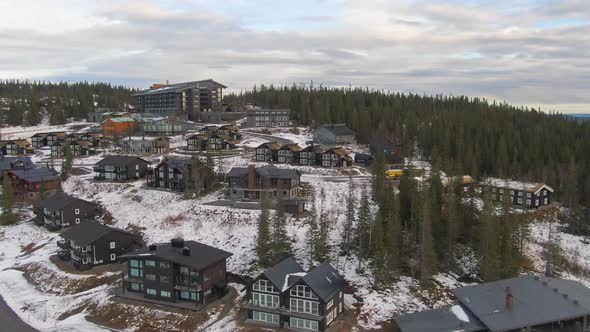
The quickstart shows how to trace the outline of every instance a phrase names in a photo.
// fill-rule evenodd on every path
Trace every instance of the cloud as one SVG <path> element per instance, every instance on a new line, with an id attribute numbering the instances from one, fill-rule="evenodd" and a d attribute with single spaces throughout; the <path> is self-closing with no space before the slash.
<path id="1" fill-rule="evenodd" d="M 501 0 L 496 2 L 470 1 L 367 0 L 362 2 L 350 0 L 304 0 L 294 2 L 228 0 L 212 7 L 210 1 L 192 0 L 152 1 L 148 0 L 84 2 L 67 0 L 49 2 L 4 0 L 0 5 L 0 76 L 39 79 L 102 80 L 144 87 L 152 82 L 166 80 L 175 81 L 214 78 L 226 84 L 234 91 L 250 88 L 256 83 L 288 84 L 314 81 L 325 85 L 344 86 L 352 85 L 407 92 L 483 96 L 517 104 L 552 105 L 561 110 L 579 110 L 590 105 L 590 37 L 590 11 L 585 1 L 563 1 Z"/>

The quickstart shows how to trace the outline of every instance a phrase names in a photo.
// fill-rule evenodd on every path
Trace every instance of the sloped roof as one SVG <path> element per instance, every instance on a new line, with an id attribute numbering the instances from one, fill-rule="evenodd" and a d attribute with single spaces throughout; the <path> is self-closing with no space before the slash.
<path id="1" fill-rule="evenodd" d="M 15 162 L 22 161 L 24 166 L 24 169 L 31 169 L 35 167 L 35 166 L 30 157 L 10 157 L 6 156 L 4 157 L 0 157 L 0 171 L 6 171 L 11 170 L 13 169 L 13 165 Z"/>
<path id="2" fill-rule="evenodd" d="M 321 145 L 308 145 L 299 152 L 313 152 L 318 153 L 322 152 L 322 148 Z"/>
<path id="3" fill-rule="evenodd" d="M 20 169 L 8 171 L 17 177 L 30 183 L 40 182 L 45 181 L 49 181 L 58 180 L 58 173 L 45 167 L 40 167 L 38 168 L 28 169 L 24 170 Z"/>
<path id="4" fill-rule="evenodd" d="M 191 267 L 199 271 L 224 260 L 233 255 L 232 253 L 219 249 L 194 241 L 184 241 L 184 247 L 190 249 L 190 256 L 183 255 L 183 248 L 172 247 L 170 242 L 156 244 L 156 250 L 150 251 L 149 246 L 141 248 L 122 256 L 123 258 L 146 257 L 151 256 L 171 261 L 181 265 Z"/>
<path id="5" fill-rule="evenodd" d="M 485 186 L 489 186 L 498 188 L 502 188 L 519 191 L 532 192 L 536 194 L 542 189 L 546 189 L 551 192 L 555 191 L 550 187 L 543 183 L 538 183 L 506 179 L 494 178 L 489 177 L 484 179 L 479 183 Z"/>
<path id="6" fill-rule="evenodd" d="M 117 118 L 112 118 L 104 120 L 103 123 L 107 121 L 111 121 L 117 123 L 134 122 L 136 121 L 132 118 L 128 117 L 115 117 Z"/>
<path id="7" fill-rule="evenodd" d="M 66 135 L 66 133 L 62 131 L 57 131 L 59 132 L 44 132 L 36 133 L 31 137 L 45 137 L 49 135 L 55 135 L 60 134 L 61 137 L 61 134 Z"/>
<path id="8" fill-rule="evenodd" d="M 185 165 L 189 165 L 191 163 L 191 159 L 189 158 L 175 157 L 167 157 L 158 164 L 158 166 L 163 165 L 161 164 L 166 164 L 171 168 L 176 169 L 182 172 L 184 171 L 184 167 Z"/>
<path id="9" fill-rule="evenodd" d="M 81 202 L 85 204 L 89 204 L 96 205 L 95 203 L 83 200 L 66 194 L 62 192 L 58 192 L 53 195 L 39 202 L 38 206 L 42 208 L 55 209 L 61 209 L 73 203 L 77 202 Z"/>
<path id="10" fill-rule="evenodd" d="M 218 86 L 224 88 L 228 87 L 211 79 L 206 79 L 208 80 L 195 81 L 178 83 L 166 85 L 158 88 L 152 89 L 147 89 L 134 94 L 131 96 L 139 96 L 144 95 L 164 93 L 173 92 L 178 92 L 184 90 L 188 88 L 198 88 L 214 86 Z"/>
<path id="11" fill-rule="evenodd" d="M 284 288 L 285 283 L 289 284 L 288 276 L 296 273 L 300 273 L 304 272 L 303 268 L 301 267 L 293 257 L 287 257 L 282 261 L 266 271 L 262 275 L 267 279 L 279 290 L 285 289 Z"/>
<path id="12" fill-rule="evenodd" d="M 452 291 L 462 305 L 469 309 L 491 332 L 513 330 L 525 327 L 590 315 L 590 289 L 575 281 L 553 278 L 530 276 L 524 276 L 508 279 L 455 289 Z M 506 302 L 506 297 L 508 293 L 512 296 L 511 306 L 507 307 Z"/>
<path id="13" fill-rule="evenodd" d="M 258 146 L 257 148 L 268 148 L 272 150 L 276 150 L 280 149 L 281 146 L 276 142 L 265 142 Z"/>
<path id="14" fill-rule="evenodd" d="M 316 295 L 326 302 L 330 300 L 346 287 L 348 286 L 348 282 L 339 274 L 337 270 L 332 267 L 330 263 L 324 262 L 305 275 L 301 280 L 312 289 Z"/>
<path id="15" fill-rule="evenodd" d="M 298 152 L 302 150 L 302 148 L 296 143 L 289 143 L 291 144 L 286 144 L 281 147 L 280 150 L 286 149 L 290 150 L 294 152 Z"/>
<path id="16" fill-rule="evenodd" d="M 95 164 L 97 166 L 112 165 L 118 167 L 125 167 L 135 162 L 144 162 L 148 164 L 149 164 L 149 162 L 139 157 L 133 156 L 118 156 L 110 155 L 112 156 L 107 156 Z"/>
<path id="17" fill-rule="evenodd" d="M 290 179 L 297 178 L 301 175 L 297 170 L 293 169 L 282 169 L 277 167 L 273 165 L 265 165 L 255 169 L 258 174 L 263 177 L 267 178 L 271 178 Z M 248 173 L 248 167 L 233 167 L 227 175 L 229 177 L 235 177 L 246 176 Z"/>
<path id="18" fill-rule="evenodd" d="M 395 318 L 396 323 L 402 332 L 447 332 L 451 331 L 472 332 L 484 331 L 487 329 L 468 309 L 461 305 L 453 305 L 436 309 L 402 315 Z"/>
<path id="19" fill-rule="evenodd" d="M 136 237 L 136 235 L 126 231 L 116 228 L 107 226 L 94 221 L 90 221 L 79 224 L 67 229 L 60 234 L 60 238 L 61 237 L 68 240 L 72 240 L 76 243 L 82 246 L 90 245 L 97 240 L 112 232 L 117 232 L 125 234 L 131 237 Z"/>
<path id="20" fill-rule="evenodd" d="M 346 124 L 324 124 L 315 130 L 314 132 L 318 130 L 323 128 L 328 130 L 337 136 L 348 136 L 352 135 L 354 136 L 357 134 L 353 130 L 346 126 Z"/>

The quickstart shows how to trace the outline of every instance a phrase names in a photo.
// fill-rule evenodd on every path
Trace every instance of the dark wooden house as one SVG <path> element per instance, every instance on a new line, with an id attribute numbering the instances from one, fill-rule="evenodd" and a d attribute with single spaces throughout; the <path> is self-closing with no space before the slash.
<path id="1" fill-rule="evenodd" d="M 46 132 L 42 133 L 37 133 L 31 136 L 31 143 L 34 148 L 38 148 L 52 145 L 57 142 L 62 141 L 66 141 L 68 135 L 64 132 Z"/>
<path id="2" fill-rule="evenodd" d="M 255 160 L 261 162 L 259 161 L 266 162 L 272 162 L 277 160 L 278 156 L 278 151 L 281 147 L 278 143 L 274 142 L 269 142 L 259 145 L 256 149 L 255 156 Z"/>
<path id="3" fill-rule="evenodd" d="M 352 159 L 340 146 L 335 148 L 329 149 L 321 153 L 321 166 L 326 167 L 346 167 L 352 165 Z"/>
<path id="4" fill-rule="evenodd" d="M 83 223 L 84 222 L 94 222 L 95 218 L 101 215 L 101 210 L 98 204 L 73 197 L 62 192 L 58 192 L 53 195 L 46 198 L 38 202 L 35 206 L 35 211 L 37 212 L 38 224 L 43 225 L 48 229 L 53 231 Z"/>
<path id="5" fill-rule="evenodd" d="M 122 256 L 127 262 L 128 267 L 125 279 L 125 291 L 142 294 L 146 298 L 166 302 L 181 302 L 190 303 L 198 307 L 208 303 L 226 294 L 227 283 L 226 278 L 226 260 L 233 254 L 195 241 L 186 241 L 178 238 L 172 240 L 168 243 L 153 244 Z"/>
<path id="6" fill-rule="evenodd" d="M 298 165 L 306 165 L 310 166 L 315 165 L 321 160 L 322 147 L 319 145 L 313 145 L 313 144 L 301 149 L 297 154 L 299 155 L 294 159 L 298 160 Z"/>
<path id="7" fill-rule="evenodd" d="M 301 189 L 301 185 L 300 181 L 301 173 L 293 169 L 280 169 L 273 165 L 268 165 L 256 168 L 253 164 L 246 167 L 235 167 L 230 170 L 226 177 L 226 182 L 229 184 L 227 192 L 227 196 L 231 199 L 236 200 L 244 200 L 259 201 L 265 196 L 270 199 L 280 198 L 284 200 L 298 199 Z"/>
<path id="8" fill-rule="evenodd" d="M 30 154 L 34 154 L 34 149 L 31 145 L 27 140 L 10 140 L 8 141 L 0 141 L 0 156 L 16 156 Z"/>
<path id="9" fill-rule="evenodd" d="M 276 162 L 280 163 L 293 164 L 298 164 L 299 152 L 303 149 L 297 144 L 286 144 L 278 149 L 277 154 Z"/>
<path id="10" fill-rule="evenodd" d="M 107 156 L 103 159 L 94 165 L 95 179 L 98 180 L 123 181 L 142 179 L 147 175 L 149 162 L 141 158 L 132 156 L 116 156 Z"/>
<path id="11" fill-rule="evenodd" d="M 326 331 L 344 310 L 344 290 L 348 285 L 345 279 L 328 263 L 321 264 L 309 272 L 305 272 L 293 257 L 289 257 L 257 277 L 247 289 L 247 301 L 244 307 L 247 311 L 247 323 L 286 328 L 293 330 Z"/>
<path id="12" fill-rule="evenodd" d="M 552 203 L 552 197 L 554 190 L 550 187 L 543 183 L 537 183 L 495 178 L 486 178 L 479 182 L 479 189 L 483 195 L 489 194 L 491 199 L 501 202 L 507 201 L 514 206 L 527 209 L 537 208 L 548 205 Z"/>
<path id="13" fill-rule="evenodd" d="M 159 163 L 149 170 L 147 176 L 147 183 L 149 187 L 167 189 L 180 192 L 191 191 L 198 191 L 198 189 L 204 189 L 205 182 L 200 174 L 203 172 L 202 162 L 197 159 L 170 157 L 166 157 Z"/>
<path id="14" fill-rule="evenodd" d="M 129 232 L 116 228 L 110 227 L 93 221 L 83 223 L 69 228 L 60 234 L 61 239 L 57 243 L 59 248 L 58 255 L 64 260 L 71 261 L 77 269 L 84 270 L 100 265 L 112 263 L 116 262 L 120 256 L 140 246 L 141 240 L 138 236 Z"/>
<path id="15" fill-rule="evenodd" d="M 35 164 L 32 161 L 30 157 L 0 157 L 0 179 L 10 171 L 15 170 L 29 170 L 35 168 Z"/>

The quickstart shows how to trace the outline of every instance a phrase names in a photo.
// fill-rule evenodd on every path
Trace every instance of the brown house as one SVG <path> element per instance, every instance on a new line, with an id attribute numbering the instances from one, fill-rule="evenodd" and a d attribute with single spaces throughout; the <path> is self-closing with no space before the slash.
<path id="1" fill-rule="evenodd" d="M 271 162 L 276 161 L 278 156 L 278 150 L 282 147 L 278 143 L 274 142 L 267 142 L 259 145 L 256 149 L 255 157 L 256 161 Z"/>
<path id="2" fill-rule="evenodd" d="M 117 118 L 111 118 L 106 120 L 102 122 L 103 133 L 104 137 L 122 137 L 127 136 L 135 132 L 136 128 L 136 122 L 134 119 L 127 117 L 119 117 Z"/>
<path id="3" fill-rule="evenodd" d="M 340 147 L 336 147 L 325 151 L 321 155 L 321 166 L 326 167 L 344 167 L 351 166 L 353 161 L 351 157 Z"/>
<path id="4" fill-rule="evenodd" d="M 278 149 L 277 154 L 276 162 L 281 163 L 291 164 L 295 163 L 298 164 L 298 162 L 297 158 L 299 157 L 299 153 L 302 149 L 300 148 L 298 144 L 287 144 L 282 146 L 282 147 Z"/>
<path id="5" fill-rule="evenodd" d="M 43 167 L 39 168 L 27 169 L 18 169 L 9 171 L 8 175 L 11 179 L 15 194 L 15 198 L 22 201 L 26 200 L 33 201 L 40 199 L 42 192 L 49 196 L 60 189 L 60 180 L 56 171 Z"/>

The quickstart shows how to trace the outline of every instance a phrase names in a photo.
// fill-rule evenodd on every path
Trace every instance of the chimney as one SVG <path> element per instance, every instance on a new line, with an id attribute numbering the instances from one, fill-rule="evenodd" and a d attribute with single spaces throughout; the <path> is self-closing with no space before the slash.
<path id="1" fill-rule="evenodd" d="M 511 309 L 512 307 L 513 299 L 513 295 L 511 294 L 511 290 L 509 286 L 506 287 L 505 303 L 506 309 Z"/>
<path id="2" fill-rule="evenodd" d="M 184 256 L 190 256 L 190 248 L 186 247 L 184 247 L 182 252 Z"/>
<path id="3" fill-rule="evenodd" d="M 184 242 L 183 238 L 178 237 L 176 238 L 171 239 L 171 247 L 176 248 L 183 248 L 184 246 Z"/>
<path id="4" fill-rule="evenodd" d="M 255 165 L 251 164 L 249 165 L 248 166 L 248 188 L 250 189 L 254 189 L 255 187 L 256 176 Z"/>
<path id="5" fill-rule="evenodd" d="M 150 245 L 149 246 L 149 251 L 156 251 L 157 246 L 154 244 Z"/>

